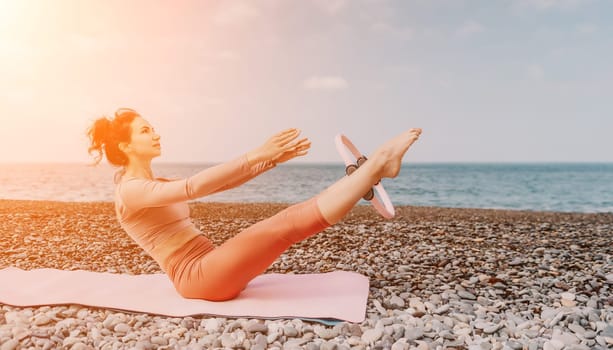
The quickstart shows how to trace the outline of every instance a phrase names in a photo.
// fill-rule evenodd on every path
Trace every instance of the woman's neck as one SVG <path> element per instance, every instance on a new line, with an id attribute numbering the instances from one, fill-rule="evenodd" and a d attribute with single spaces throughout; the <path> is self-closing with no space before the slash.
<path id="1" fill-rule="evenodd" d="M 123 176 L 128 177 L 144 178 L 146 179 L 153 180 L 154 176 L 151 168 L 150 161 L 145 161 L 131 160 L 129 164 L 125 168 Z"/>

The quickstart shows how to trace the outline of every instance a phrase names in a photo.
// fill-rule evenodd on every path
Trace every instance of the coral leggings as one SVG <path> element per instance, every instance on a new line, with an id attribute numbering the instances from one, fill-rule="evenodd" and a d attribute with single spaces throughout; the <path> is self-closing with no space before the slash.
<path id="1" fill-rule="evenodd" d="M 228 300 L 236 297 L 252 279 L 265 271 L 277 258 L 293 244 L 321 231 L 330 226 L 321 213 L 314 197 L 306 201 L 290 206 L 271 217 L 257 223 L 242 231 L 218 247 L 214 247 L 211 241 L 203 235 L 199 235 L 171 254 L 166 260 L 165 269 L 176 289 L 183 297 L 203 299 L 214 301 Z"/>

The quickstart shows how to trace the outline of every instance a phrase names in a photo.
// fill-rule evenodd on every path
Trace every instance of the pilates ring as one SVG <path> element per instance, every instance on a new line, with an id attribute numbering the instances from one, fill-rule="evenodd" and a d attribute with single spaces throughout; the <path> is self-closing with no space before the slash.
<path id="1" fill-rule="evenodd" d="M 368 159 L 362 155 L 350 140 L 344 134 L 338 134 L 335 138 L 336 149 L 343 159 L 346 166 L 346 173 L 349 175 L 359 168 Z M 364 197 L 364 199 L 369 200 L 375 209 L 385 218 L 389 219 L 393 218 L 395 214 L 395 210 L 387 193 L 379 180 L 374 186 Z M 373 195 L 376 191 L 377 196 Z"/>

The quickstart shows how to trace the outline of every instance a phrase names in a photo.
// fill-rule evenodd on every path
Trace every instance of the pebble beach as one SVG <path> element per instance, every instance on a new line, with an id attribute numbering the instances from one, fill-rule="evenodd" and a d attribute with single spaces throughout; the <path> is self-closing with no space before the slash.
<path id="1" fill-rule="evenodd" d="M 613 346 L 613 213 L 595 214 L 399 206 L 394 220 L 384 220 L 369 206 L 357 206 L 342 222 L 292 247 L 266 272 L 287 273 L 312 273 L 345 270 L 361 273 L 371 280 L 366 319 L 360 324 L 341 322 L 333 326 L 296 319 L 274 320 L 221 318 L 205 316 L 177 318 L 72 305 L 23 308 L 0 304 L 0 350 L 25 349 L 305 349 L 313 350 L 356 349 L 464 349 L 479 350 L 502 349 L 607 349 Z M 24 269 L 49 268 L 135 274 L 162 273 L 160 267 L 133 242 L 118 225 L 111 202 L 84 203 L 8 200 L 0 200 L 0 268 L 12 266 Z M 283 204 L 190 203 L 195 224 L 218 245 L 242 229 L 283 209 Z"/>

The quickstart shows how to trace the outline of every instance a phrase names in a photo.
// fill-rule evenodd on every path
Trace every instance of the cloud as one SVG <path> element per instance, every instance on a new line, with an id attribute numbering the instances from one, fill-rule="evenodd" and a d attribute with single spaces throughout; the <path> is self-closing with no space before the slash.
<path id="1" fill-rule="evenodd" d="M 112 42 L 104 38 L 81 34 L 79 33 L 70 35 L 67 39 L 67 45 L 81 52 L 92 53 L 96 53 L 105 51 L 110 50 L 119 49 L 121 45 L 119 41 Z"/>
<path id="2" fill-rule="evenodd" d="M 29 57 L 35 55 L 36 51 L 32 45 L 28 44 L 24 41 L 21 41 L 13 39 L 5 39 L 0 40 L 0 52 L 2 60 L 7 56 L 20 57 Z"/>
<path id="3" fill-rule="evenodd" d="M 312 0 L 314 5 L 321 10 L 330 15 L 334 15 L 342 11 L 347 5 L 349 3 L 348 0 Z"/>
<path id="4" fill-rule="evenodd" d="M 222 61 L 233 62 L 238 61 L 240 57 L 237 53 L 233 51 L 225 50 L 226 51 L 221 51 L 217 53 L 217 58 Z"/>
<path id="5" fill-rule="evenodd" d="M 455 87 L 453 81 L 449 78 L 444 77 L 437 80 L 437 83 L 441 88 L 448 89 Z"/>
<path id="6" fill-rule="evenodd" d="M 240 24 L 254 19 L 260 16 L 261 14 L 260 10 L 254 6 L 252 2 L 242 1 L 234 1 L 221 2 L 217 13 L 213 18 L 213 22 L 218 25 L 225 25 Z"/>
<path id="7" fill-rule="evenodd" d="M 397 64 L 386 66 L 385 69 L 389 71 L 397 74 L 401 74 L 414 75 L 421 73 L 422 71 L 421 67 L 417 64 L 411 63 L 403 63 L 401 64 Z"/>
<path id="8" fill-rule="evenodd" d="M 516 0 L 517 4 L 522 7 L 529 7 L 534 8 L 540 10 L 545 10 L 557 8 L 566 9 L 572 9 L 577 7 L 587 2 L 589 0 Z"/>
<path id="9" fill-rule="evenodd" d="M 2 91 L 3 99 L 2 97 L 3 104 L 6 103 L 13 105 L 22 106 L 27 106 L 36 100 L 36 92 L 31 88 L 13 88 L 11 89 L 7 89 Z"/>
<path id="10" fill-rule="evenodd" d="M 403 28 L 394 27 L 387 23 L 383 22 L 376 22 L 371 25 L 371 30 L 377 33 L 383 34 L 384 35 L 388 35 L 396 39 L 405 40 L 410 40 L 414 38 L 414 30 L 409 27 L 401 27 Z"/>
<path id="11" fill-rule="evenodd" d="M 456 30 L 456 34 L 461 37 L 467 37 L 484 31 L 485 29 L 481 24 L 475 21 L 471 20 L 466 22 L 461 26 L 461 27 Z"/>
<path id="12" fill-rule="evenodd" d="M 587 23 L 585 24 L 581 24 L 576 27 L 576 31 L 580 34 L 592 34 L 596 32 L 597 31 L 597 27 L 596 26 L 592 24 Z"/>
<path id="13" fill-rule="evenodd" d="M 44 55 L 44 51 L 25 41 L 11 40 L 0 40 L 0 75 L 4 84 L 0 83 L 0 86 L 5 85 L 9 86 L 12 84 L 6 81 L 19 81 L 31 79 L 36 79 L 37 74 L 36 70 L 38 58 Z"/>
<path id="14" fill-rule="evenodd" d="M 544 79 L 544 72 L 543 67 L 537 64 L 530 64 L 527 69 L 528 75 L 531 79 L 540 81 Z"/>
<path id="15" fill-rule="evenodd" d="M 348 83 L 344 78 L 335 76 L 314 76 L 304 80 L 303 87 L 310 90 L 320 90 L 329 91 L 340 90 L 344 89 L 348 87 Z"/>
<path id="16" fill-rule="evenodd" d="M 204 97 L 199 98 L 198 102 L 200 105 L 209 106 L 219 106 L 224 105 L 226 101 L 224 99 L 215 97 L 208 96 L 204 96 Z"/>

